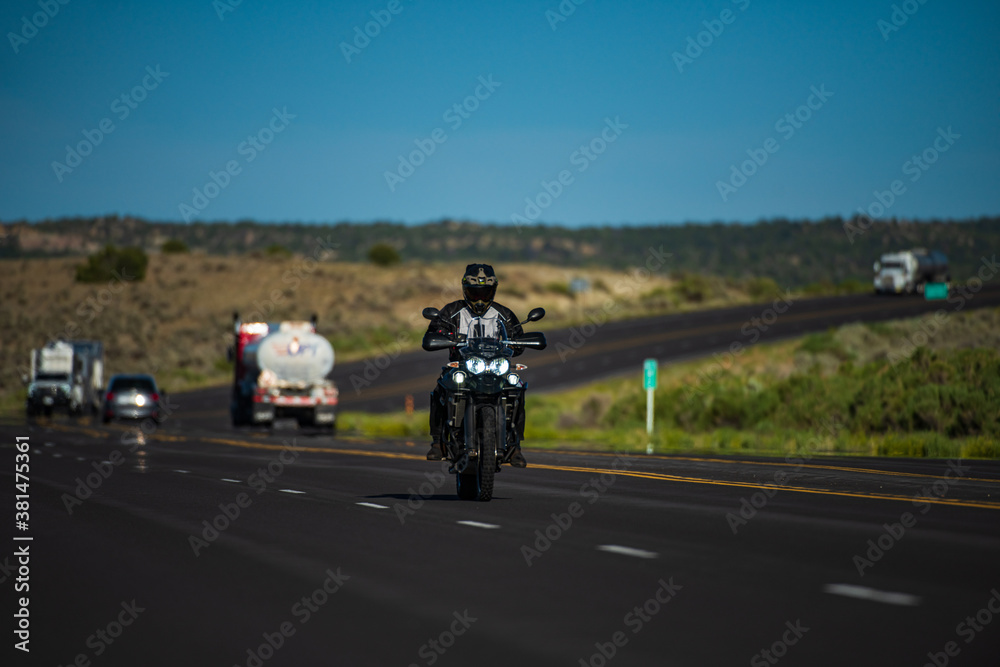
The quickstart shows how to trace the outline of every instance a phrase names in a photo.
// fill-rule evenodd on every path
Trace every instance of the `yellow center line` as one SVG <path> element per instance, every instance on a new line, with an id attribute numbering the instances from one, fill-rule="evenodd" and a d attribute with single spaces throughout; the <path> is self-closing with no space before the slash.
<path id="1" fill-rule="evenodd" d="M 589 474 L 607 474 L 653 480 L 766 490 L 775 490 L 855 498 L 912 502 L 918 499 L 921 503 L 988 509 L 1000 509 L 1000 502 L 908 496 L 895 494 L 881 494 L 781 485 L 767 485 L 759 483 L 731 481 L 673 475 L 662 473 L 573 466 L 562 466 L 539 464 L 531 464 L 530 468 Z M 198 437 L 200 441 L 244 448 L 277 451 L 287 449 L 293 451 L 310 452 L 420 461 L 426 458 L 413 454 L 365 450 L 279 444 L 256 443 L 228 438 Z M 89 433 L 95 433 L 90 429 L 75 429 Z M 69 428 L 61 428 L 67 431 L 74 430 Z M 161 439 L 156 434 L 153 439 Z"/>
<path id="2" fill-rule="evenodd" d="M 914 501 L 914 496 L 840 491 L 828 489 L 770 485 L 748 482 L 741 482 L 672 475 L 662 473 L 568 466 L 558 466 L 539 464 L 531 464 L 530 468 L 593 474 L 608 474 L 664 481 L 705 484 L 721 486 L 758 489 L 772 489 L 814 494 L 879 500 Z M 296 451 L 328 453 L 421 461 L 426 459 L 418 455 L 387 452 L 350 449 L 340 449 L 317 447 L 291 447 L 217 438 L 202 438 L 205 441 L 234 446 L 276 450 L 287 448 Z M 956 499 L 934 498 L 921 496 L 919 501 L 933 504 L 990 509 L 1000 509 L 1000 502 L 978 501 L 971 501 Z"/>
<path id="3" fill-rule="evenodd" d="M 862 468 L 824 464 L 801 464 L 784 461 L 758 461 L 695 457 L 642 455 L 643 460 L 652 459 L 666 461 L 679 461 L 720 463 L 732 465 L 752 465 L 778 467 L 805 468 L 893 476 L 934 479 L 972 481 L 1000 484 L 1000 479 L 992 478 L 955 477 L 951 476 Z M 567 450 L 544 450 L 549 453 L 609 457 L 628 457 L 633 455 L 625 453 L 595 452 L 586 452 Z"/>
<path id="4" fill-rule="evenodd" d="M 670 475 L 651 472 L 560 466 L 533 464 L 532 467 L 560 471 L 608 474 L 666 481 L 761 489 L 769 489 L 856 498 L 904 501 L 912 502 L 918 499 L 922 503 L 989 509 L 1000 509 L 1000 502 L 980 501 L 972 501 L 957 499 L 934 498 L 922 496 L 917 497 L 893 494 L 879 494 L 858 492 L 838 491 L 828 489 L 800 487 L 781 485 L 765 485 L 753 483 L 718 480 Z"/>

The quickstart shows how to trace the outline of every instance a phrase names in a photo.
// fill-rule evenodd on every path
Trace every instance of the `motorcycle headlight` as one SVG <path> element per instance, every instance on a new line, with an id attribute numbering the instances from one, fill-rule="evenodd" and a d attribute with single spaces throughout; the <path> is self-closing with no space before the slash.
<path id="1" fill-rule="evenodd" d="M 509 361 L 504 358 L 497 358 L 499 359 L 494 359 L 489 362 L 488 367 L 489 372 L 498 375 L 505 375 L 509 368 Z"/>
<path id="2" fill-rule="evenodd" d="M 520 378 L 516 373 L 512 373 L 506 377 L 510 385 L 515 386 L 520 382 Z"/>
<path id="3" fill-rule="evenodd" d="M 466 376 L 465 372 L 459 371 L 453 371 L 452 378 L 456 384 L 461 384 L 465 382 Z"/>
<path id="4" fill-rule="evenodd" d="M 467 370 L 476 375 L 483 373 L 486 369 L 486 362 L 482 359 L 478 357 L 471 357 L 465 361 Z"/>

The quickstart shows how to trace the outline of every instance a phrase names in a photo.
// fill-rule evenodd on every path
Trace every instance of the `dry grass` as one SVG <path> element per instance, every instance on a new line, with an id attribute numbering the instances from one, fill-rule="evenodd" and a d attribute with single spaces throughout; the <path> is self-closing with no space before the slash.
<path id="1" fill-rule="evenodd" d="M 440 306 L 460 296 L 458 284 L 466 263 L 404 264 L 385 269 L 366 264 L 318 261 L 311 257 L 271 258 L 264 256 L 221 257 L 198 254 L 152 255 L 145 281 L 88 285 L 74 282 L 74 270 L 80 258 L 13 260 L 0 262 L 0 320 L 8 324 L 0 341 L 0 405 L 9 409 L 24 399 L 20 374 L 26 373 L 30 350 L 55 337 L 97 339 L 105 343 L 107 375 L 118 372 L 153 372 L 170 391 L 229 381 L 229 370 L 225 358 L 230 339 L 232 313 L 272 320 L 318 315 L 320 331 L 331 339 L 341 360 L 361 357 L 402 336 L 407 347 L 415 347 L 426 323 L 419 314 L 424 306 Z M 593 310 L 612 297 L 620 307 L 617 315 L 646 315 L 638 294 L 670 288 L 670 278 L 656 274 L 640 282 L 621 272 L 602 270 L 575 270 L 537 265 L 506 265 L 498 268 L 501 284 L 498 300 L 523 317 L 531 307 L 542 305 L 548 311 L 546 326 L 556 326 L 581 318 L 583 307 Z M 568 282 L 582 276 L 596 287 L 581 300 L 568 295 Z M 614 293 L 624 280 L 634 292 L 627 298 Z"/>

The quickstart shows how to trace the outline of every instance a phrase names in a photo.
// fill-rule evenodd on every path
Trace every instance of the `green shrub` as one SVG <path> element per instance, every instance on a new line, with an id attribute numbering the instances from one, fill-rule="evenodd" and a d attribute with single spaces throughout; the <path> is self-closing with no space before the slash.
<path id="1" fill-rule="evenodd" d="M 370 248 L 368 252 L 368 259 L 374 264 L 378 266 L 387 267 L 401 262 L 401 257 L 398 251 L 392 246 L 386 243 L 377 243 Z"/>
<path id="2" fill-rule="evenodd" d="M 265 255 L 270 258 L 275 259 L 287 259 L 292 256 L 292 252 L 284 246 L 279 244 L 270 244 L 265 250 Z"/>
<path id="3" fill-rule="evenodd" d="M 108 244 L 100 251 L 90 256 L 85 264 L 76 266 L 76 281 L 83 283 L 97 283 L 110 281 L 116 279 L 126 281 L 139 281 L 144 280 L 148 264 L 148 256 L 140 247 L 130 247 L 116 248 L 113 244 Z"/>
<path id="4" fill-rule="evenodd" d="M 185 242 L 179 239 L 169 239 L 162 244 L 161 251 L 164 254 L 181 254 L 189 252 L 189 247 Z"/>
<path id="5" fill-rule="evenodd" d="M 745 285 L 745 289 L 749 296 L 756 301 L 764 301 L 773 299 L 781 295 L 782 291 L 776 282 L 772 279 L 768 277 L 756 277 L 748 280 Z"/>
<path id="6" fill-rule="evenodd" d="M 701 302 L 709 299 L 712 293 L 710 282 L 705 276 L 698 274 L 680 273 L 676 289 L 685 300 L 691 302 Z"/>
<path id="7" fill-rule="evenodd" d="M 566 296 L 573 297 L 575 296 L 571 290 L 568 283 L 557 281 L 546 283 L 545 287 L 546 291 L 556 294 Z"/>

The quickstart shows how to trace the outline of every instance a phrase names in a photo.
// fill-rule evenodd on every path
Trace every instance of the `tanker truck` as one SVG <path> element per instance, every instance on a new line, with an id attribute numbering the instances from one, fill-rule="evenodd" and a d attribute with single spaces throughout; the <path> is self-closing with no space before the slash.
<path id="1" fill-rule="evenodd" d="M 230 357 L 235 366 L 230 408 L 233 426 L 254 425 L 272 426 L 275 419 L 295 418 L 300 426 L 317 426 L 334 430 L 339 392 L 329 376 L 334 364 L 334 351 L 328 339 L 316 333 L 315 315 L 311 321 L 241 322 L 238 315 L 234 313 L 234 343 L 230 350 Z"/>
<path id="2" fill-rule="evenodd" d="M 940 251 L 928 251 L 921 247 L 910 250 L 883 254 L 874 265 L 875 276 L 873 282 L 875 293 L 923 293 L 925 283 L 949 283 L 950 279 L 947 257 Z"/>

